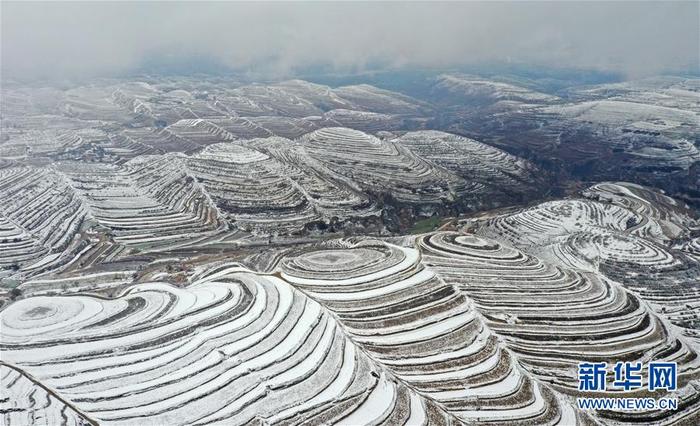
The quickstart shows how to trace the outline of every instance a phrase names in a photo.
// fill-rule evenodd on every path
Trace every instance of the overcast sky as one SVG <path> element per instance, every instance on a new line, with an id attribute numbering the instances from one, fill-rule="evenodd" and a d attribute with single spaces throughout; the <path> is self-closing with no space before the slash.
<path id="1" fill-rule="evenodd" d="M 155 55 L 183 61 L 193 57 L 210 58 L 237 69 L 292 77 L 295 70 L 312 66 L 331 67 L 338 72 L 359 71 L 378 64 L 389 67 L 440 67 L 511 62 L 554 67 L 576 67 L 621 72 L 631 78 L 682 69 L 699 69 L 700 2 L 513 2 L 337 4 L 293 3 L 11 3 L 2 1 L 2 69 L 4 77 L 50 77 L 109 76 L 135 69 Z"/>

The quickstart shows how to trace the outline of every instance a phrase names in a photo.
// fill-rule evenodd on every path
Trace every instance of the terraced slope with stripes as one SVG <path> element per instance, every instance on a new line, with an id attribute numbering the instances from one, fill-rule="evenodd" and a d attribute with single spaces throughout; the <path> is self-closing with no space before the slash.
<path id="1" fill-rule="evenodd" d="M 409 132 L 400 137 L 391 134 L 383 138 L 344 127 L 330 127 L 308 133 L 294 140 L 276 136 L 243 140 L 234 139 L 224 128 L 207 126 L 195 120 L 178 131 L 183 140 L 193 141 L 201 129 L 214 136 L 203 148 L 186 153 L 148 151 L 127 161 L 111 163 L 64 160 L 47 167 L 19 165 L 11 162 L 0 163 L 0 194 L 6 201 L 0 208 L 0 277 L 22 278 L 53 272 L 71 265 L 91 264 L 106 245 L 124 253 L 160 251 L 173 248 L 194 247 L 209 239 L 219 240 L 243 234 L 262 240 L 276 236 L 298 236 L 331 228 L 337 232 L 386 234 L 407 228 L 416 216 L 453 213 L 516 203 L 536 189 L 537 170 L 532 164 L 472 140 L 440 132 Z M 445 147 L 441 155 L 425 148 L 432 145 Z M 448 148 L 456 151 L 445 155 Z"/>
<path id="2" fill-rule="evenodd" d="M 1 310 L 3 367 L 36 380 L 35 385 L 55 396 L 53 411 L 74 406 L 83 417 L 107 424 L 202 424 L 211 422 L 284 424 L 319 423 L 362 424 L 622 424 L 627 423 L 694 424 L 700 412 L 700 361 L 695 343 L 639 293 L 599 272 L 554 263 L 496 240 L 466 232 L 441 232 L 384 241 L 357 237 L 287 249 L 260 260 L 266 271 L 258 272 L 231 262 L 203 264 L 190 274 L 187 286 L 179 287 L 164 281 L 131 285 L 112 298 L 79 292 L 69 296 L 33 296 L 14 302 Z M 678 411 L 606 412 L 579 411 L 574 404 L 575 397 L 596 395 L 577 389 L 577 363 L 587 361 L 669 361 L 679 363 Z M 11 400 L 24 416 L 39 415 L 38 407 Z M 645 390 L 618 391 L 616 396 L 647 397 Z"/>
<path id="3" fill-rule="evenodd" d="M 584 197 L 543 203 L 530 208 L 498 216 L 473 226 L 479 234 L 503 241 L 528 253 L 539 256 L 553 264 L 598 274 L 609 280 L 618 282 L 652 306 L 662 316 L 667 318 L 697 345 L 700 340 L 700 274 L 700 265 L 693 251 L 697 223 L 689 209 L 669 197 L 649 189 L 626 183 L 597 184 L 583 192 Z"/>

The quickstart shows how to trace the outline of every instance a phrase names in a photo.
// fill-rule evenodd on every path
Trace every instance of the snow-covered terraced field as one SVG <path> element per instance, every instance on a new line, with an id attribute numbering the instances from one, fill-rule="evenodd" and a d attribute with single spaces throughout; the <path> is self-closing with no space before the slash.
<path id="1" fill-rule="evenodd" d="M 400 240 L 398 244 L 357 237 L 287 250 L 265 262 L 267 272 L 257 272 L 229 261 L 201 265 L 183 288 L 164 282 L 147 282 L 129 286 L 111 298 L 87 293 L 64 296 L 36 296 L 18 300 L 0 311 L 3 373 L 13 380 L 12 416 L 48 416 L 45 409 L 104 424 L 248 424 L 252 422 L 272 424 L 560 424 L 564 425 L 634 421 L 661 424 L 692 423 L 698 419 L 700 363 L 696 347 L 639 295 L 603 274 L 557 265 L 491 239 L 461 232 L 438 232 Z M 679 363 L 679 410 L 672 412 L 650 411 L 633 414 L 578 411 L 573 402 L 578 392 L 576 368 L 579 361 L 638 361 L 665 360 Z M 18 395 L 46 393 L 49 404 L 28 404 Z M 644 391 L 631 391 L 623 396 L 645 396 Z"/>
<path id="2" fill-rule="evenodd" d="M 663 354 L 665 360 L 678 363 L 681 372 L 685 371 L 691 379 L 698 376 L 699 359 L 691 346 L 675 337 L 672 330 L 636 296 L 625 291 L 621 286 L 598 275 L 557 267 L 492 240 L 475 236 L 443 233 L 426 237 L 422 240 L 425 264 L 437 271 L 446 281 L 457 286 L 472 298 L 492 330 L 506 339 L 506 345 L 516 353 L 525 366 L 542 380 L 552 384 L 568 393 L 576 391 L 578 383 L 575 373 L 579 361 L 620 359 L 646 361 L 653 353 Z"/>
<path id="3" fill-rule="evenodd" d="M 700 125 L 700 117 L 691 111 L 660 106 L 654 106 L 646 104 L 613 100 L 606 100 L 602 101 L 593 101 L 558 107 L 552 107 L 546 110 L 583 121 L 590 121 L 607 125 L 641 122 L 652 120 L 660 123 L 667 122 L 666 127 L 680 125 L 684 123 L 696 126 Z"/>
<path id="4" fill-rule="evenodd" d="M 412 387 L 440 404 L 462 421 L 489 421 L 515 423 L 530 421 L 541 423 L 561 421 L 575 423 L 576 416 L 567 404 L 560 405 L 551 390 L 533 381 L 519 369 L 517 363 L 489 330 L 468 298 L 421 262 L 421 253 L 415 249 L 368 242 L 354 245 L 350 247 L 312 251 L 284 261 L 281 269 L 283 278 L 329 308 L 338 318 L 352 338 L 375 359 Z"/>
<path id="5" fill-rule="evenodd" d="M 446 171 L 436 167 L 416 156 L 401 146 L 388 141 L 384 141 L 365 133 L 344 128 L 329 128 L 310 133 L 301 138 L 302 147 L 314 160 L 322 163 L 327 167 L 367 188 L 384 188 L 400 201 L 413 201 L 434 202 L 449 196 L 450 188 L 458 180 Z"/>
<path id="6" fill-rule="evenodd" d="M 243 231 L 262 236 L 298 234 L 318 227 L 371 226 L 374 232 L 387 233 L 379 218 L 395 205 L 428 215 L 443 211 L 460 211 L 511 204 L 525 198 L 530 191 L 536 191 L 537 169 L 530 163 L 470 139 L 435 131 L 408 132 L 399 137 L 389 134 L 384 138 L 344 127 L 329 127 L 313 131 L 293 140 L 276 136 L 240 140 L 224 128 L 199 119 L 182 120 L 160 131 L 134 129 L 113 139 L 103 151 L 118 155 L 119 144 L 128 144 L 128 155 L 118 161 L 81 161 L 71 158 L 48 167 L 26 167 L 5 161 L 0 171 L 4 176 L 0 189 L 8 201 L 0 209 L 0 243 L 7 248 L 0 257 L 0 267 L 44 272 L 54 265 L 63 265 L 77 254 L 77 242 L 71 243 L 71 237 L 96 226 L 106 229 L 111 243 L 150 251 L 169 246 L 188 244 L 229 231 Z M 180 140 L 192 145 L 187 154 L 171 151 L 170 146 L 181 146 Z M 159 139 L 138 142 L 147 133 Z M 55 227 L 66 229 L 64 233 L 48 232 Z"/>
<path id="7" fill-rule="evenodd" d="M 700 128 L 700 113 L 690 110 L 668 107 L 650 103 L 629 102 L 624 100 L 608 99 L 544 107 L 541 111 L 545 114 L 556 115 L 567 121 L 571 120 L 571 126 L 589 126 L 595 129 L 609 129 L 608 131 L 620 132 L 621 137 L 612 142 L 613 148 L 634 155 L 640 162 L 653 161 L 659 162 L 656 166 L 675 167 L 687 170 L 693 163 L 700 161 L 700 152 L 693 137 Z M 643 137 L 654 136 L 654 140 L 644 140 Z"/>
<path id="8" fill-rule="evenodd" d="M 3 397 L 0 401 L 0 408 L 3 424 L 50 425 L 72 425 L 80 426 L 93 424 L 95 422 L 68 405 L 54 393 L 22 372 L 3 363 L 0 363 L 0 384 L 3 390 Z"/>
<path id="9" fill-rule="evenodd" d="M 560 99 L 555 96 L 546 94 L 508 83 L 490 80 L 474 76 L 455 74 L 444 74 L 437 77 L 433 90 L 437 92 L 443 91 L 454 97 L 459 97 L 468 102 L 477 102 L 487 100 L 491 102 L 500 101 L 512 101 L 526 103 L 546 103 L 555 102 Z"/>
<path id="10" fill-rule="evenodd" d="M 278 162 L 261 152 L 236 145 L 215 145 L 185 160 L 187 167 L 219 207 L 238 226 L 246 229 L 250 227 L 265 227 L 269 229 L 290 227 L 300 229 L 307 223 L 319 219 L 319 215 L 313 210 L 313 206 L 304 195 L 303 190 L 288 177 L 282 174 Z"/>
<path id="11" fill-rule="evenodd" d="M 199 184 L 186 174 L 175 157 L 153 157 L 145 156 L 131 161 L 124 166 L 71 164 L 61 167 L 72 183 L 72 187 L 81 193 L 89 206 L 96 221 L 101 225 L 110 229 L 116 243 L 143 245 L 156 244 L 173 240 L 205 235 L 209 232 L 213 232 L 222 226 L 218 212 Z"/>
<path id="12" fill-rule="evenodd" d="M 219 81 L 215 84 L 205 81 L 191 82 L 185 79 L 173 82 L 164 79 L 148 82 L 126 81 L 109 84 L 102 83 L 63 90 L 40 88 L 29 89 L 12 85 L 3 88 L 3 131 L 5 139 L 0 146 L 0 156 L 24 160 L 29 157 L 48 158 L 82 153 L 88 145 L 97 146 L 102 159 L 107 155 L 128 160 L 138 155 L 168 152 L 191 152 L 212 144 L 230 140 L 272 136 L 295 138 L 318 128 L 341 125 L 367 131 L 381 131 L 401 128 L 404 117 L 423 117 L 426 109 L 421 102 L 401 94 L 366 85 L 349 86 L 337 88 L 296 80 L 267 85 L 258 84 L 244 85 L 232 80 Z M 96 141 L 80 136 L 81 132 L 102 132 L 103 137 Z"/>
<path id="13" fill-rule="evenodd" d="M 466 186 L 459 189 L 460 196 L 467 197 L 475 194 L 488 192 L 491 197 L 504 196 L 498 192 L 508 193 L 511 188 L 515 188 L 521 185 L 534 185 L 532 178 L 533 166 L 528 162 L 502 151 L 476 141 L 444 132 L 432 131 L 408 132 L 396 140 L 399 144 L 408 148 L 417 155 L 438 165 L 454 172 L 463 178 L 462 184 Z"/>
<path id="14" fill-rule="evenodd" d="M 345 334 L 343 327 L 328 310 L 279 278 L 258 275 L 236 267 L 204 277 L 184 290 L 165 284 L 145 284 L 133 287 L 113 301 L 90 296 L 34 298 L 15 303 L 1 313 L 3 362 L 2 375 L 14 398 L 5 404 L 15 409 L 4 418 L 23 419 L 67 410 L 59 402 L 68 401 L 80 411 L 68 415 L 84 417 L 101 424 L 248 424 L 258 422 L 281 424 L 321 423 L 364 424 L 378 423 L 401 424 L 450 423 L 451 416 L 442 407 L 402 382 L 376 362 Z M 18 370 L 29 374 L 46 387 L 31 389 L 36 396 L 46 388 L 61 400 L 51 399 L 47 409 L 34 408 L 15 395 L 26 395 L 33 384 L 15 379 Z"/>
<path id="15" fill-rule="evenodd" d="M 690 238 L 690 230 L 696 222 L 689 216 L 691 212 L 674 200 L 659 193 L 632 184 L 605 183 L 596 185 L 583 192 L 586 198 L 547 202 L 531 208 L 493 218 L 477 226 L 479 234 L 505 242 L 557 265 L 596 273 L 620 283 L 653 306 L 661 316 L 665 316 L 696 342 L 700 341 L 700 324 L 697 320 L 700 316 L 700 265 L 693 256 L 694 239 Z M 688 240 L 677 248 L 675 241 Z"/>
<path id="16" fill-rule="evenodd" d="M 696 112 L 700 112 L 699 94 L 700 82 L 696 79 L 677 77 L 664 76 L 646 78 L 642 80 L 607 84 L 578 88 L 568 91 L 571 95 L 584 99 L 596 98 L 601 99 L 609 98 L 633 102 L 654 104 L 671 108 L 678 108 Z"/>
<path id="17" fill-rule="evenodd" d="M 700 222 L 692 203 L 698 167 L 698 79 L 665 78 L 553 91 L 546 81 L 449 74 L 413 88 L 427 102 L 366 84 L 332 87 L 300 80 L 248 85 L 230 78 L 144 77 L 144 81 L 107 80 L 64 89 L 26 88 L 13 81 L 3 88 L 0 163 L 0 424 L 240 425 L 458 425 L 620 425 L 625 424 L 700 425 Z M 651 394 L 679 398 L 676 411 L 585 411 L 577 408 L 576 397 L 610 395 L 578 390 L 578 362 L 677 362 L 678 392 Z M 631 183 L 602 181 L 596 173 L 613 173 L 607 180 L 678 177 L 664 192 Z M 641 390 L 615 391 L 617 397 L 649 397 L 645 383 Z"/>
<path id="18" fill-rule="evenodd" d="M 391 131 L 400 129 L 403 125 L 403 121 L 401 117 L 397 115 L 352 110 L 342 109 L 335 109 L 324 113 L 323 118 L 340 126 L 360 130 L 366 132 Z"/>
<path id="19" fill-rule="evenodd" d="M 700 163 L 700 146 L 697 136 L 700 132 L 700 78 L 662 77 L 608 84 L 572 86 L 562 90 L 554 90 L 547 79 L 513 78 L 509 76 L 488 78 L 452 74 L 440 76 L 434 80 L 429 98 L 434 104 L 443 106 L 438 115 L 441 130 L 472 137 L 486 143 L 526 157 L 561 175 L 588 182 L 612 180 L 630 181 L 661 188 L 676 197 L 692 201 L 697 207 L 700 182 L 697 178 L 697 168 Z"/>
<path id="20" fill-rule="evenodd" d="M 366 190 L 382 190 L 390 192 L 393 197 L 402 202 L 423 203 L 464 200 L 474 197 L 476 203 L 487 201 L 480 195 L 489 192 L 491 201 L 495 203 L 513 196 L 507 192 L 513 189 L 521 195 L 534 179 L 533 167 L 500 150 L 496 150 L 472 140 L 441 132 L 409 132 L 396 139 L 381 139 L 359 131 L 345 128 L 326 128 L 304 135 L 300 140 L 305 151 L 308 155 L 328 168 L 354 181 Z M 533 177 L 528 184 L 521 179 L 525 176 Z"/>
<path id="21" fill-rule="evenodd" d="M 89 213 L 83 201 L 60 174 L 52 170 L 26 167 L 11 167 L 0 167 L 0 256 L 0 268 L 16 271 L 21 268 L 27 272 L 40 272 L 58 267 L 64 263 L 80 249 L 79 233 Z"/>

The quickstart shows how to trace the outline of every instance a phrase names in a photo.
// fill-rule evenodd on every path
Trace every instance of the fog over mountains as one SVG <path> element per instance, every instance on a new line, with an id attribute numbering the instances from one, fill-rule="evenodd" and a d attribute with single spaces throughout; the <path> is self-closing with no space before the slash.
<path id="1" fill-rule="evenodd" d="M 279 4 L 265 3 L 201 3 L 196 5 L 177 2 L 128 3 L 4 3 L 2 17 L 2 68 L 4 77 L 23 78 L 69 78 L 122 75 L 152 62 L 153 58 L 171 65 L 203 61 L 260 77 L 289 78 L 316 66 L 343 73 L 381 69 L 448 68 L 466 65 L 515 63 L 560 68 L 568 67 L 615 71 L 631 78 L 639 78 L 663 72 L 698 71 L 698 4 L 690 2 L 554 2 L 374 3 Z"/>
<path id="2" fill-rule="evenodd" d="M 696 2 L 309 4 L 156 3 L 2 4 L 2 74 L 0 129 L 0 423 L 10 425 L 201 425 L 206 424 L 489 425 L 694 425 L 700 422 L 700 79 Z M 617 363 L 676 363 L 677 388 L 650 390 L 646 375 L 640 386 L 620 387 L 611 371 Z M 592 397 L 676 400 L 674 410 L 651 405 L 639 410 L 583 409 L 577 401 Z M 579 363 L 608 363 L 607 389 L 581 389 Z"/>

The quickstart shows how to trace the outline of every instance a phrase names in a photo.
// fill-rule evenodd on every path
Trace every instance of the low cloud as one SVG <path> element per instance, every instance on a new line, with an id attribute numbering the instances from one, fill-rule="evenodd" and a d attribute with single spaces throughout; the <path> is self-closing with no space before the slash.
<path id="1" fill-rule="evenodd" d="M 374 67 L 452 67 L 485 63 L 515 63 L 567 68 L 575 67 L 619 72 L 636 77 L 677 70 L 697 72 L 700 67 L 700 2 L 628 2 L 605 2 L 327 3 L 197 3 L 193 2 L 131 3 L 2 3 L 2 66 L 3 78 L 68 78 L 117 75 L 138 69 L 154 58 L 167 57 L 175 62 L 198 58 L 206 58 L 236 70 L 276 76 L 289 76 L 301 69 L 322 67 L 340 72 L 360 71 Z"/>

